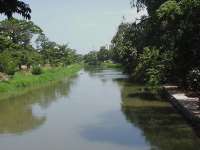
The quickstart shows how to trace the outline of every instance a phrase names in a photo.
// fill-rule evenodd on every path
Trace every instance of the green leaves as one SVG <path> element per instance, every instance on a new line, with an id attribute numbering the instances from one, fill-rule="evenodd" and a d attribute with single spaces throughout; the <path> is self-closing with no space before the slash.
<path id="1" fill-rule="evenodd" d="M 77 60 L 78 54 L 77 56 L 76 51 L 68 47 L 68 45 L 60 45 L 54 42 L 50 41 L 49 40 L 44 34 L 42 34 L 37 38 L 36 42 L 38 50 L 42 57 L 44 61 L 44 64 L 50 64 L 52 66 L 57 66 L 61 65 L 66 66 L 71 64 L 77 62 Z"/>
<path id="2" fill-rule="evenodd" d="M 97 54 L 98 60 L 102 62 L 106 61 L 110 59 L 110 52 L 107 48 L 106 50 L 106 47 L 102 46 Z"/>
<path id="3" fill-rule="evenodd" d="M 7 19 L 0 22 L 0 71 L 9 74 L 14 74 L 17 70 L 22 69 L 22 64 L 29 70 L 31 66 L 49 64 L 52 66 L 66 66 L 71 64 L 77 62 L 80 57 L 77 55 L 75 50 L 69 48 L 68 45 L 60 45 L 55 42 L 50 41 L 43 33 L 42 29 L 30 21 L 22 20 L 18 20 L 13 18 L 11 19 Z M 32 44 L 33 37 L 37 38 L 36 42 L 37 46 L 36 50 Z"/>
<path id="4" fill-rule="evenodd" d="M 199 68 L 195 68 L 191 70 L 190 70 L 187 76 L 187 83 L 190 89 L 194 90 L 195 91 L 199 91 L 200 89 L 200 69 Z"/>
<path id="5" fill-rule="evenodd" d="M 34 35 L 38 35 L 42 33 L 42 29 L 36 25 L 31 21 L 22 20 L 18 20 L 13 18 L 14 19 L 7 19 L 3 21 L 0 22 L 0 26 L 1 32 L 0 30 L 0 35 L 9 39 L 14 43 L 22 46 L 26 46 L 29 45 L 31 40 Z"/>
<path id="6" fill-rule="evenodd" d="M 138 62 L 138 64 L 133 74 L 133 76 L 136 80 L 145 82 L 152 86 L 156 86 L 160 84 L 165 82 L 168 79 L 166 78 L 172 65 L 173 59 L 173 55 L 171 52 L 167 52 L 161 53 L 160 49 L 158 49 L 154 47 L 153 48 L 145 47 L 143 53 L 139 55 Z"/>
<path id="7" fill-rule="evenodd" d="M 23 1 L 15 0 L 0 0 L 0 14 L 2 14 L 6 15 L 9 19 L 12 18 L 13 14 L 16 13 L 17 13 L 21 15 L 25 18 L 30 20 L 31 18 L 31 10 L 28 4 L 24 3 Z"/>
<path id="8" fill-rule="evenodd" d="M 175 20 L 176 18 L 176 16 L 180 15 L 184 14 L 183 13 L 180 6 L 179 6 L 178 2 L 177 2 L 174 0 L 170 0 L 161 5 L 159 9 L 156 11 L 157 13 L 158 18 L 164 20 L 170 19 L 171 20 Z"/>
<path id="9" fill-rule="evenodd" d="M 168 82 L 168 81 L 173 82 L 185 83 L 189 71 L 193 68 L 199 68 L 200 60 L 200 12 L 200 0 L 132 0 L 132 6 L 138 8 L 138 10 L 146 8 L 148 12 L 148 16 L 142 17 L 140 21 L 136 23 L 129 23 L 131 24 L 122 23 L 119 27 L 117 34 L 113 38 L 112 44 L 114 55 L 116 60 L 121 63 L 124 67 L 129 69 L 136 79 L 145 81 L 147 83 L 154 84 Z"/>
<path id="10" fill-rule="evenodd" d="M 94 51 L 92 51 L 90 52 L 84 56 L 84 59 L 85 63 L 89 64 L 90 65 L 98 65 L 99 63 L 98 57 L 98 53 Z"/>
<path id="11" fill-rule="evenodd" d="M 123 64 L 125 71 L 130 73 L 132 71 L 136 64 L 136 59 L 138 52 L 136 48 L 135 48 L 137 44 L 135 41 L 138 35 L 138 29 L 136 25 L 128 23 L 121 23 L 118 28 L 118 30 L 115 36 L 113 37 L 112 42 L 112 52 L 113 58 L 112 58 L 115 62 Z"/>
<path id="12" fill-rule="evenodd" d="M 7 51 L 4 51 L 4 52 L 0 54 L 0 72 L 4 72 L 9 75 L 14 75 L 14 73 L 15 73 L 17 69 L 16 70 L 17 66 L 17 61 L 13 56 L 12 54 Z"/>

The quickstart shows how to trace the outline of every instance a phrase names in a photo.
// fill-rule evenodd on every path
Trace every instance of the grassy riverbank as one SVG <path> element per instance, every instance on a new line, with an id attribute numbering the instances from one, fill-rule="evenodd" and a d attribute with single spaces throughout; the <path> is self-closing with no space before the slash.
<path id="1" fill-rule="evenodd" d="M 13 97 L 16 96 L 21 95 L 29 91 L 34 89 L 39 88 L 53 82 L 56 82 L 66 77 L 70 77 L 74 75 L 81 69 L 81 65 L 77 64 L 74 64 L 69 66 L 64 68 L 65 67 L 46 69 L 44 69 L 42 74 L 40 75 L 33 75 L 30 73 L 17 72 L 9 81 L 4 81 L 0 82 L 0 100 Z"/>

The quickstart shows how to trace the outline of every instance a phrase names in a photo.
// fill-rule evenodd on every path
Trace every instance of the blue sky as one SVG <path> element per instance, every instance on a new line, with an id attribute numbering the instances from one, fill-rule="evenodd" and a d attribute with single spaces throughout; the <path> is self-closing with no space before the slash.
<path id="1" fill-rule="evenodd" d="M 32 21 L 43 29 L 46 35 L 52 40 L 61 44 L 68 43 L 70 47 L 74 48 L 80 53 L 87 53 L 88 51 L 100 49 L 98 48 L 103 45 L 109 44 L 113 36 L 116 32 L 118 26 L 121 22 L 124 15 L 128 21 L 133 21 L 138 15 L 135 9 L 131 8 L 130 4 L 130 0 L 55 0 L 43 0 L 45 1 L 37 0 L 23 0 L 28 3 L 32 9 Z"/>

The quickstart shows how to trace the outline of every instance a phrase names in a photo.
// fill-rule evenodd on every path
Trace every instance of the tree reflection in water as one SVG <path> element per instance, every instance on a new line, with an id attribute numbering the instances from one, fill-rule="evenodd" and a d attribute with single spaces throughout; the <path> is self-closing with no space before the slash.
<path id="1" fill-rule="evenodd" d="M 146 140 L 146 141 L 150 143 L 152 150 L 195 150 L 199 149 L 200 140 L 195 134 L 193 130 L 186 122 L 181 115 L 179 115 L 169 103 L 159 99 L 155 99 L 150 96 L 149 97 L 145 96 L 141 93 L 141 86 L 131 86 L 131 84 L 126 83 L 122 82 L 118 82 L 122 85 L 122 110 L 128 122 L 129 122 L 141 129 Z"/>
<path id="2" fill-rule="evenodd" d="M 24 95 L 6 100 L 2 100 L 0 103 L 0 134 L 20 134 L 27 131 L 35 129 L 42 125 L 45 121 L 47 119 L 46 116 L 37 116 L 39 115 L 33 113 L 33 105 L 37 104 L 38 105 L 43 109 L 47 108 L 53 101 L 57 100 L 62 97 L 68 95 L 70 91 L 70 86 L 74 83 L 74 79 L 72 78 L 67 80 L 66 80 L 55 83 L 49 84 L 49 85 L 39 89 L 31 91 Z"/>

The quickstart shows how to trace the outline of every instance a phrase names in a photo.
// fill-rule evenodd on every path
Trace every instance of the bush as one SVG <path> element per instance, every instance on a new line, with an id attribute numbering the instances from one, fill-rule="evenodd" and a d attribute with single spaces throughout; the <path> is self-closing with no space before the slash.
<path id="1" fill-rule="evenodd" d="M 147 70 L 146 77 L 147 75 L 146 81 L 148 86 L 149 85 L 151 87 L 155 87 L 159 85 L 162 81 L 161 80 L 162 76 L 161 78 L 161 73 L 158 69 L 154 68 L 151 68 Z"/>
<path id="2" fill-rule="evenodd" d="M 1 72 L 5 73 L 9 75 L 14 75 L 17 70 L 16 67 L 17 69 L 17 63 L 15 59 L 16 58 L 13 58 L 11 54 L 7 52 L 4 52 L 0 54 L 0 72 Z"/>
<path id="3" fill-rule="evenodd" d="M 166 82 L 170 73 L 171 69 L 171 63 L 173 59 L 173 54 L 169 52 L 161 52 L 160 49 L 154 48 L 155 47 L 151 48 L 145 47 L 143 53 L 139 55 L 138 62 L 138 63 L 134 71 L 134 72 L 133 76 L 136 81 L 138 81 L 146 83 L 151 86 L 157 86 Z"/>
<path id="4" fill-rule="evenodd" d="M 198 68 L 194 68 L 196 69 L 192 69 L 189 73 L 187 77 L 187 84 L 190 89 L 195 90 L 195 91 L 200 90 L 200 69 Z"/>
<path id="5" fill-rule="evenodd" d="M 9 75 L 14 75 L 16 71 L 16 65 L 12 63 L 8 64 L 7 65 L 4 69 L 5 69 L 5 73 Z"/>
<path id="6" fill-rule="evenodd" d="M 38 75 L 42 74 L 42 70 L 41 67 L 37 66 L 34 66 L 32 69 L 32 74 L 34 75 Z"/>

